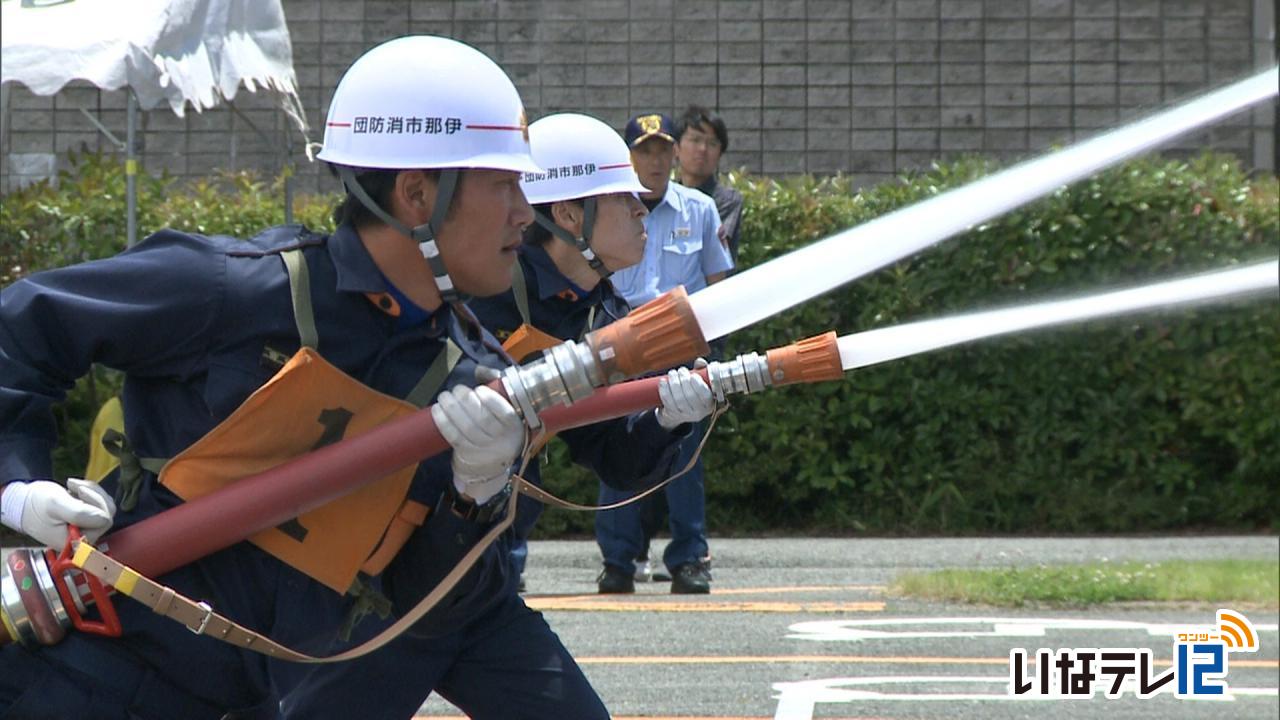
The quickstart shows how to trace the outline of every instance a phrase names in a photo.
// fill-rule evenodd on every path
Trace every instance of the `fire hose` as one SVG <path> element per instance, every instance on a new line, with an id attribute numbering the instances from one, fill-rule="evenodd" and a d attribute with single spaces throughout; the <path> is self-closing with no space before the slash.
<path id="1" fill-rule="evenodd" d="M 100 544 L 116 560 L 144 577 L 156 577 L 328 502 L 365 483 L 448 449 L 427 409 L 387 423 L 370 432 L 335 443 L 182 504 L 105 537 Z M 98 584 L 82 577 L 66 557 L 59 560 L 52 551 L 24 548 L 11 553 L 0 577 L 1 646 L 15 640 L 52 644 L 63 637 L 53 625 L 101 632 L 104 628 L 82 619 L 90 599 L 101 606 L 106 592 Z M 841 377 L 835 332 L 769 351 L 764 358 L 753 352 L 728 363 L 714 363 L 700 371 L 718 397 L 780 385 Z M 660 406 L 657 376 L 609 386 L 573 405 L 550 407 L 540 414 L 541 425 L 548 432 L 558 432 Z"/>

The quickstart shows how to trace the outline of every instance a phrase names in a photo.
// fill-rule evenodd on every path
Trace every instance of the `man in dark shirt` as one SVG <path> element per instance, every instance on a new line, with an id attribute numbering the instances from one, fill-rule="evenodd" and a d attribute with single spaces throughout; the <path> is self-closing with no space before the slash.
<path id="1" fill-rule="evenodd" d="M 721 241 L 726 243 L 736 267 L 743 201 L 742 194 L 717 180 L 720 159 L 729 146 L 728 131 L 722 118 L 716 113 L 700 106 L 689 106 L 677 123 L 676 150 L 680 183 L 699 190 L 714 199 L 721 221 Z"/>

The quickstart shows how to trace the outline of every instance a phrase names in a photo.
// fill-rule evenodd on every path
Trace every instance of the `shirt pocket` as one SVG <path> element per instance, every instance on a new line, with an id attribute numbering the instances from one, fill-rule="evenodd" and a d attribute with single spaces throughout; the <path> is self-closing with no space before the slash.
<path id="1" fill-rule="evenodd" d="M 661 274 L 665 285 L 683 284 L 688 285 L 691 280 L 701 275 L 701 251 L 704 243 L 700 236 L 671 238 L 663 247 L 661 262 Z"/>

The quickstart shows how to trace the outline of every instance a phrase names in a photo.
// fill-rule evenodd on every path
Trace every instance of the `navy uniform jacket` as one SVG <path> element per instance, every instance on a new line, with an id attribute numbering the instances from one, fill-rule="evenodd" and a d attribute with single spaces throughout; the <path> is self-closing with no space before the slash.
<path id="1" fill-rule="evenodd" d="M 353 230 L 345 226 L 329 238 L 296 226 L 271 229 L 248 241 L 161 231 L 117 257 L 33 275 L 3 290 L 0 321 L 0 482 L 52 477 L 50 454 L 57 439 L 51 407 L 94 362 L 123 371 L 126 433 L 139 457 L 172 457 L 210 431 L 280 368 L 263 357 L 268 348 L 288 357 L 299 348 L 287 276 L 277 251 L 302 247 L 308 262 L 321 356 L 351 376 L 380 392 L 404 398 L 450 335 L 465 353 L 450 379 L 474 385 L 475 365 L 505 366 L 491 337 L 486 348 L 478 328 L 464 329 L 449 312 L 437 312 L 415 328 L 399 329 L 397 319 L 378 307 L 366 294 L 381 295 L 388 286 Z M 448 461 L 427 462 L 445 472 L 419 472 L 413 495 L 433 504 L 449 478 Z M 177 502 L 157 486 L 163 506 Z"/>
<path id="2" fill-rule="evenodd" d="M 679 426 L 674 434 L 662 429 L 652 411 L 561 432 L 559 436 L 567 443 L 572 460 L 589 469 L 618 490 L 636 490 L 650 487 L 666 477 L 679 449 L 677 442 L 691 432 L 692 425 Z M 600 282 L 592 292 L 579 297 L 543 249 L 522 244 L 517 259 L 526 281 L 531 320 L 539 330 L 563 339 L 578 339 L 584 334 L 592 308 L 597 308 L 591 330 L 608 324 L 625 315 L 629 307 L 607 282 Z M 450 541 L 448 535 L 433 536 L 419 531 L 388 569 L 383 582 L 398 612 L 405 612 L 452 568 L 452 562 L 435 557 L 434 545 Z M 540 502 L 521 497 L 514 526 L 494 545 L 501 553 L 487 552 L 481 564 L 483 573 L 493 574 L 490 586 L 502 585 L 512 593 L 518 580 L 506 558 L 513 541 L 527 536 L 540 511 Z M 485 328 L 504 338 L 523 324 L 511 289 L 499 295 L 471 300 L 468 305 Z M 413 634 L 427 637 L 450 630 L 458 620 L 436 609 L 412 629 Z M 524 470 L 524 479 L 540 485 L 540 465 L 535 455 Z M 467 602 L 475 608 L 498 597 L 496 593 L 485 597 L 470 597 Z M 467 579 L 476 578 L 476 570 Z"/>
<path id="3" fill-rule="evenodd" d="M 353 229 L 344 226 L 328 237 L 293 226 L 271 229 L 248 241 L 163 231 L 113 258 L 35 274 L 0 291 L 0 483 L 52 476 L 50 453 L 57 439 L 51 408 L 95 362 L 123 371 L 126 432 L 138 456 L 172 457 L 211 430 L 278 369 L 263 358 L 267 348 L 289 356 L 299 348 L 287 275 L 277 252 L 300 246 L 308 263 L 321 356 L 376 391 L 404 397 L 451 337 L 464 354 L 443 386 L 461 382 L 474 386 L 476 365 L 507 365 L 492 337 L 444 310 L 409 328 L 371 301 L 389 288 Z M 217 611 L 305 651 L 323 652 L 345 613 L 345 603 L 331 591 L 243 542 L 161 578 L 186 595 L 210 601 Z M 108 641 L 74 634 L 60 645 L 38 651 L 62 663 L 102 672 L 118 656 L 124 662 L 143 661 L 180 687 L 218 707 L 249 707 L 266 695 L 275 661 L 188 633 L 185 628 L 129 602 L 118 602 L 127 637 Z M 427 591 L 487 529 L 446 512 L 432 512 L 391 569 L 412 561 L 413 577 Z M 429 621 L 451 624 L 477 616 L 503 591 L 514 592 L 503 548 L 495 546 Z M 410 495 L 434 508 L 451 477 L 448 452 L 420 464 Z M 180 502 L 147 473 L 137 509 L 117 515 L 116 528 L 126 526 Z M 0 671 L 28 651 L 9 645 L 0 656 Z"/>

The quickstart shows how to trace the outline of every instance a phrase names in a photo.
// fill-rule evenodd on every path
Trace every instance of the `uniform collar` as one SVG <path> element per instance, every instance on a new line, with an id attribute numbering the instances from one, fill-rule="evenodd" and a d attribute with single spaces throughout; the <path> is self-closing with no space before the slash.
<path id="1" fill-rule="evenodd" d="M 350 224 L 342 224 L 330 237 L 328 245 L 337 275 L 337 289 L 344 292 L 380 293 L 386 291 L 386 281 L 355 230 Z"/>
<path id="2" fill-rule="evenodd" d="M 596 291 L 587 292 L 573 283 L 561 273 L 550 256 L 541 245 L 520 245 L 519 251 L 536 282 L 538 298 L 543 301 L 555 295 L 566 299 L 573 298 L 581 300 L 594 295 Z M 603 279 L 596 287 L 598 289 L 604 283 Z M 554 237 L 550 242 L 559 242 Z"/>
<path id="3" fill-rule="evenodd" d="M 439 327 L 438 319 L 442 311 L 447 311 L 448 305 L 443 303 L 434 310 L 428 310 L 417 305 L 388 279 L 384 275 L 383 280 L 385 291 L 379 294 L 366 294 L 369 299 L 384 312 L 396 318 L 396 327 L 399 332 L 431 321 L 433 330 Z M 388 295 L 392 303 L 390 308 L 385 304 Z"/>
<path id="4" fill-rule="evenodd" d="M 414 304 L 384 276 L 365 247 L 358 234 L 350 224 L 342 224 L 330 237 L 328 244 L 336 272 L 336 286 L 339 291 L 364 294 L 372 304 L 386 314 L 396 319 L 397 330 L 402 330 L 429 322 L 433 332 L 439 332 L 440 310 L 448 307 L 444 304 L 432 312 Z"/>
<path id="5" fill-rule="evenodd" d="M 661 201 L 654 209 L 655 210 L 663 204 L 669 205 L 678 212 L 683 212 L 684 208 L 684 197 L 677 188 L 684 188 L 677 182 L 672 180 L 667 183 L 667 188 Z"/>
<path id="6" fill-rule="evenodd" d="M 707 178 L 707 180 L 696 188 L 703 193 L 713 197 L 718 185 L 718 181 L 716 176 L 714 173 Z"/>

